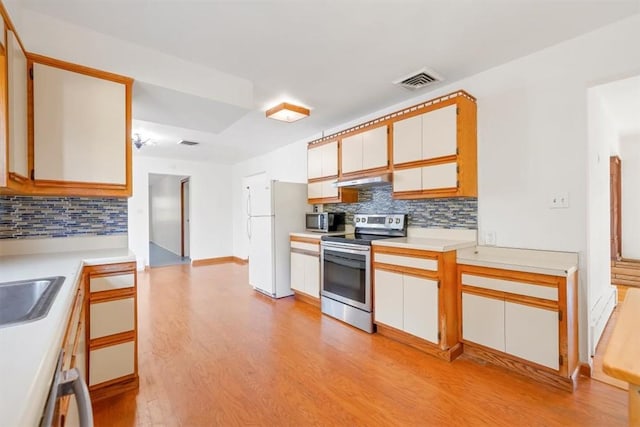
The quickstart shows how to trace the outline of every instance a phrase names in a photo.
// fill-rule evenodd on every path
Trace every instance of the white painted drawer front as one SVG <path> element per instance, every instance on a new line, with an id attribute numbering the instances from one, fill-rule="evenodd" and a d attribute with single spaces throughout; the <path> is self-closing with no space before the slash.
<path id="1" fill-rule="evenodd" d="M 406 267 L 421 269 L 432 271 L 438 271 L 438 264 L 437 260 L 422 258 L 401 256 L 381 253 L 376 253 L 374 258 L 375 262 L 401 266 Z"/>
<path id="2" fill-rule="evenodd" d="M 397 170 L 393 172 L 393 192 L 412 191 L 418 191 L 422 189 L 422 181 L 421 168 L 413 168 L 411 169 L 407 169 Z"/>
<path id="3" fill-rule="evenodd" d="M 310 251 L 317 253 L 319 253 L 319 244 L 315 244 L 296 241 L 291 241 L 291 248 L 294 249 L 298 249 Z"/>
<path id="4" fill-rule="evenodd" d="M 505 318 L 504 301 L 490 298 L 487 298 L 462 292 L 462 320 L 463 340 L 470 341 L 491 348 L 505 352 Z"/>
<path id="5" fill-rule="evenodd" d="M 94 385 L 135 373 L 134 372 L 135 360 L 135 343 L 132 341 L 90 351 L 90 362 L 89 385 Z"/>
<path id="6" fill-rule="evenodd" d="M 559 321 L 557 311 L 544 309 L 510 302 L 505 302 L 505 332 L 506 352 L 522 358 L 556 370 L 559 368 Z"/>
<path id="7" fill-rule="evenodd" d="M 462 274 L 462 284 L 488 289 L 512 293 L 556 301 L 558 300 L 558 291 L 556 287 L 545 286 L 501 279 L 466 274 Z"/>
<path id="8" fill-rule="evenodd" d="M 97 277 L 92 277 L 90 280 L 90 291 L 95 292 L 128 288 L 133 287 L 135 282 L 134 273 L 118 275 L 111 276 Z"/>
<path id="9" fill-rule="evenodd" d="M 92 339 L 111 335 L 123 332 L 131 331 L 135 329 L 134 320 L 134 298 L 128 298 L 126 299 L 90 304 L 90 338 Z"/>
<path id="10" fill-rule="evenodd" d="M 424 167 L 422 169 L 422 188 L 425 190 L 447 188 L 457 188 L 457 163 L 453 162 L 454 163 L 447 163 Z"/>

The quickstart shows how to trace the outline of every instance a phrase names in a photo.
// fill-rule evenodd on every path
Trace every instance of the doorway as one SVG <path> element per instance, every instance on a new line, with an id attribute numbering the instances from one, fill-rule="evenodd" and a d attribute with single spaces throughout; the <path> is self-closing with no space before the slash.
<path id="1" fill-rule="evenodd" d="M 149 267 L 157 267 L 180 264 L 190 264 L 190 205 L 189 176 L 158 174 L 149 174 Z"/>

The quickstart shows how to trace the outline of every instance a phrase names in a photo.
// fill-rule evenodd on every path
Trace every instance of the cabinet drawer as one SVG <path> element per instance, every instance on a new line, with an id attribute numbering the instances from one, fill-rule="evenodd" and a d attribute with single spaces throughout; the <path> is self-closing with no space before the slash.
<path id="1" fill-rule="evenodd" d="M 319 253 L 319 244 L 308 243 L 304 242 L 292 241 L 290 243 L 290 247 L 293 249 L 297 249 L 304 250 L 312 252 L 320 254 Z"/>
<path id="2" fill-rule="evenodd" d="M 438 260 L 414 257 L 410 257 L 379 253 L 374 254 L 374 261 L 376 262 L 412 268 L 414 268 L 432 271 L 438 271 Z"/>
<path id="3" fill-rule="evenodd" d="M 112 276 L 94 277 L 90 278 L 90 292 L 96 292 L 120 289 L 129 288 L 133 287 L 135 283 L 135 276 L 133 272 L 129 274 L 117 275 Z"/>
<path id="4" fill-rule="evenodd" d="M 487 289 L 505 292 L 539 298 L 556 301 L 558 300 L 558 291 L 557 287 L 540 285 L 538 284 L 513 281 L 504 279 L 500 279 L 482 276 L 478 276 L 467 274 L 462 274 L 462 284 Z"/>
<path id="5" fill-rule="evenodd" d="M 90 351 L 90 361 L 89 384 L 91 386 L 128 375 L 133 374 L 135 367 L 135 342 L 132 341 L 98 349 Z"/>
<path id="6" fill-rule="evenodd" d="M 135 330 L 134 313 L 134 299 L 132 298 L 118 300 L 99 303 L 94 303 L 90 305 L 90 339 L 98 338 L 124 332 Z"/>

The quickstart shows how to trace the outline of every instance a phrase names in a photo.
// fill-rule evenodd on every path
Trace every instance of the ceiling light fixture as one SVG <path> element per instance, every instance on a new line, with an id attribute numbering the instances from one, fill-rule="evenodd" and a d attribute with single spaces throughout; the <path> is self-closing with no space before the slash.
<path id="1" fill-rule="evenodd" d="M 310 110 L 306 108 L 287 103 L 282 103 L 266 111 L 266 117 L 290 123 L 301 119 L 306 117 L 310 115 Z"/>

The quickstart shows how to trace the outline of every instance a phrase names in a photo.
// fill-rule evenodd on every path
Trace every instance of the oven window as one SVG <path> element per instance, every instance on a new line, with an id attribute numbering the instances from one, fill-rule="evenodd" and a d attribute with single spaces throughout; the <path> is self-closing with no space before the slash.
<path id="1" fill-rule="evenodd" d="M 360 303 L 365 305 L 366 291 L 366 255 L 351 254 L 324 249 L 324 276 L 323 289 L 334 294 Z"/>

